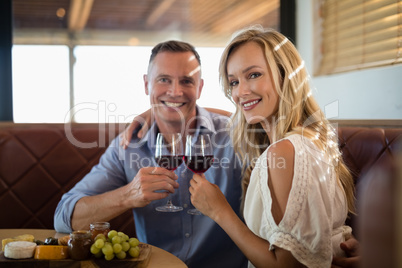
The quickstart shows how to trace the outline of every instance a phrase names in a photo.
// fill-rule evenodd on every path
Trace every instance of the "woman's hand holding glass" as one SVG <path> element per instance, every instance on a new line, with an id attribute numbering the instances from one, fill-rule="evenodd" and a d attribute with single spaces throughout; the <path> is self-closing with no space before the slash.
<path id="1" fill-rule="evenodd" d="M 230 205 L 227 201 L 226 198 L 217 185 L 211 183 L 206 179 L 204 174 L 195 174 L 190 182 L 191 202 L 202 214 L 209 217 L 216 222 L 216 217 L 220 215 L 228 205 L 230 209 Z"/>

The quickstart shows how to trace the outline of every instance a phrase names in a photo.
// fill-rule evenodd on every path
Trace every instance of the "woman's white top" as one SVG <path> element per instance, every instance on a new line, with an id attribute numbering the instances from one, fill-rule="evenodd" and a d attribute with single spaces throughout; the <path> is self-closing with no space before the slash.
<path id="1" fill-rule="evenodd" d="M 247 225 L 254 234 L 270 242 L 270 251 L 278 247 L 290 251 L 297 260 L 308 267 L 331 267 L 332 255 L 343 255 L 339 244 L 344 241 L 345 235 L 351 234 L 351 228 L 344 225 L 348 212 L 346 198 L 343 190 L 337 182 L 334 168 L 328 160 L 327 156 L 308 139 L 298 134 L 293 134 L 286 138 L 293 144 L 295 153 L 294 160 L 294 170 L 292 186 L 289 196 L 285 213 L 279 225 L 276 224 L 271 212 L 272 199 L 268 185 L 268 165 L 278 168 L 286 168 L 286 164 L 276 157 L 275 162 L 269 162 L 267 157 L 268 149 L 259 157 L 251 176 L 245 199 L 244 216 Z M 248 267 L 254 267 L 250 262 Z"/>

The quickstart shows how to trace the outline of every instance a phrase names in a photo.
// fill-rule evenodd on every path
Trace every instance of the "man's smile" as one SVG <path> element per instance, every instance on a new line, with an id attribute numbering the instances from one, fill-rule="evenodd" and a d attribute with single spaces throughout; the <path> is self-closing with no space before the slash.
<path id="1" fill-rule="evenodd" d="M 169 107 L 176 108 L 180 107 L 186 104 L 184 103 L 186 102 L 176 102 L 160 101 L 164 104 Z"/>

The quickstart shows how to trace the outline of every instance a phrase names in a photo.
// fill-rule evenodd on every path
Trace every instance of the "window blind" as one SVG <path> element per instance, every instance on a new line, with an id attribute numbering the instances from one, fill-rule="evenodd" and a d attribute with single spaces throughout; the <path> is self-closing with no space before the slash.
<path id="1" fill-rule="evenodd" d="M 378 66 L 398 64 L 402 63 L 402 0 L 323 0 L 320 4 L 319 13 L 321 23 L 321 59 L 319 66 L 316 70 L 316 75 L 330 74 L 355 70 Z"/>

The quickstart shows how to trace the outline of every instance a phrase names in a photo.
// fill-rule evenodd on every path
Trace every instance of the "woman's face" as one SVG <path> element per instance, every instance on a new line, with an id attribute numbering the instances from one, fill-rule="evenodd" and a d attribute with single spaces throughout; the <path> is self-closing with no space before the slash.
<path id="1" fill-rule="evenodd" d="M 260 123 L 264 126 L 269 123 L 271 118 L 278 110 L 279 100 L 279 96 L 274 86 L 272 75 L 264 55 L 262 48 L 255 42 L 247 42 L 234 50 L 229 57 L 227 63 L 227 70 L 229 83 L 232 89 L 232 98 L 240 107 L 248 123 L 253 124 Z"/>

